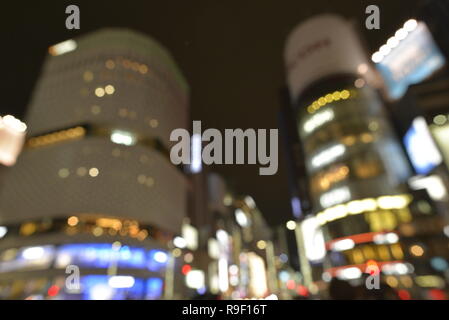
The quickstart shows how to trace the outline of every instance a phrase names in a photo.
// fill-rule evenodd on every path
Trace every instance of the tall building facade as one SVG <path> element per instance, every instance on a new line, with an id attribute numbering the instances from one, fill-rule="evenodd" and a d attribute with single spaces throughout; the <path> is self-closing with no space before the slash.
<path id="1" fill-rule="evenodd" d="M 104 29 L 76 39 L 66 41 L 51 47 L 29 107 L 26 119 L 29 129 L 29 138 L 16 166 L 5 174 L 0 195 L 0 222 L 8 231 L 1 242 L 0 282 L 5 296 L 20 297 L 37 294 L 45 297 L 64 293 L 64 284 L 53 279 L 68 265 L 83 266 L 81 281 L 85 290 L 79 293 L 85 299 L 106 298 L 161 298 L 167 284 L 164 280 L 168 262 L 167 245 L 175 234 L 180 234 L 182 222 L 186 214 L 188 181 L 180 168 L 173 165 L 169 158 L 170 134 L 173 129 L 187 127 L 188 115 L 188 86 L 169 53 L 157 42 L 144 35 L 124 29 Z M 34 275 L 51 281 L 37 290 L 26 290 L 27 282 L 15 283 L 21 290 L 11 291 L 11 273 L 24 270 L 43 271 Z M 110 281 L 111 275 L 119 275 L 122 268 L 133 277 L 119 278 L 104 291 L 101 286 Z M 51 282 L 52 292 L 45 290 Z"/>
<path id="2" fill-rule="evenodd" d="M 376 76 L 354 29 L 351 23 L 335 15 L 322 15 L 310 19 L 296 28 L 288 38 L 285 53 L 287 77 L 291 101 L 296 113 L 297 129 L 305 154 L 306 178 L 308 182 L 312 209 L 298 227 L 304 257 L 313 266 L 307 284 L 328 281 L 334 277 L 352 281 L 359 281 L 374 268 L 385 276 L 390 283 L 403 282 L 408 289 L 412 287 L 413 265 L 408 262 L 402 239 L 407 236 L 403 230 L 413 219 L 415 213 L 412 205 L 414 198 L 408 191 L 405 184 L 410 174 L 409 164 L 396 136 L 377 90 L 372 84 L 376 84 Z"/>

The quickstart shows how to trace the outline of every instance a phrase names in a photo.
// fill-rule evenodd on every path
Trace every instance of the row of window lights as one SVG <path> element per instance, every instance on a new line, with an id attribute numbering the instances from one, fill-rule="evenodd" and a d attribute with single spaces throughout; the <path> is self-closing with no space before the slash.
<path id="1" fill-rule="evenodd" d="M 341 91 L 336 91 L 333 93 L 328 94 L 324 96 L 323 96 L 316 100 L 309 106 L 307 108 L 308 113 L 312 114 L 319 110 L 321 108 L 333 102 L 343 100 L 347 100 L 351 98 L 351 92 L 348 90 L 343 90 Z"/>
<path id="2" fill-rule="evenodd" d="M 129 69 L 142 74 L 146 74 L 148 71 L 148 67 L 146 64 L 142 64 L 138 62 L 127 59 L 125 59 L 117 58 L 115 61 L 111 59 L 108 59 L 105 63 L 105 67 L 110 70 L 112 70 L 116 68 L 117 64 L 119 64 L 125 68 L 125 69 Z"/>
<path id="3" fill-rule="evenodd" d="M 112 156 L 117 157 L 117 158 L 123 156 L 126 158 L 129 156 L 129 155 L 130 154 L 125 151 L 121 151 L 120 149 L 116 148 L 112 150 Z M 143 164 L 151 164 L 150 159 L 147 155 L 142 155 L 139 157 L 139 161 Z"/>
<path id="4" fill-rule="evenodd" d="M 135 111 L 131 111 L 125 108 L 122 108 L 118 110 L 118 115 L 122 118 L 126 118 L 135 119 L 137 118 L 137 114 Z M 156 119 L 147 118 L 143 121 L 147 124 L 152 128 L 157 128 L 159 125 L 159 121 Z M 101 106 L 95 105 L 94 104 L 91 108 L 91 113 L 95 115 L 96 115 L 100 114 L 102 110 Z"/>
<path id="5" fill-rule="evenodd" d="M 110 95 L 114 94 L 115 90 L 115 87 L 112 85 L 107 85 L 103 88 L 104 87 L 99 87 L 95 89 L 95 95 L 100 98 L 105 96 L 106 95 Z"/>
<path id="6" fill-rule="evenodd" d="M 110 226 L 102 226 L 96 225 L 91 231 L 93 235 L 97 237 L 102 236 L 107 231 L 109 235 L 114 236 L 118 234 L 122 236 L 128 235 L 132 237 L 138 238 L 138 240 L 142 241 L 147 238 L 149 234 L 147 230 L 139 228 L 138 224 L 134 224 L 134 225 L 128 228 L 123 228 L 121 222 L 117 219 L 118 225 Z M 78 217 L 73 216 L 68 218 L 67 223 L 70 227 L 74 228 L 78 225 L 80 221 Z M 71 229 L 68 233 L 75 233 L 76 229 Z M 109 219 L 105 218 L 102 220 L 116 220 L 114 219 Z"/>
<path id="7" fill-rule="evenodd" d="M 76 174 L 81 177 L 83 177 L 87 175 L 87 174 L 92 177 L 97 177 L 99 174 L 99 170 L 96 168 L 92 168 L 88 169 L 84 167 L 81 167 L 76 170 Z M 137 182 L 140 184 L 150 187 L 154 186 L 155 182 L 154 178 L 145 176 L 146 175 L 140 174 L 137 178 Z M 58 171 L 58 176 L 61 178 L 66 178 L 70 176 L 70 170 L 66 168 L 63 168 Z"/>
<path id="8" fill-rule="evenodd" d="M 144 74 L 148 73 L 148 66 L 144 64 L 139 64 L 141 63 L 131 61 L 127 59 L 124 59 L 121 63 L 121 64 L 125 69 L 129 69 L 139 73 L 143 75 Z M 88 70 L 86 70 L 83 74 L 83 80 L 87 83 L 91 83 L 94 79 L 94 75 L 92 71 Z M 112 70 L 116 68 L 117 64 L 114 60 L 110 59 L 105 62 L 105 67 L 110 70 Z M 120 60 L 118 63 L 120 64 Z"/>
<path id="9" fill-rule="evenodd" d="M 99 169 L 94 167 L 95 168 L 92 168 L 88 169 L 84 167 L 81 167 L 76 170 L 76 174 L 81 177 L 83 177 L 87 175 L 87 174 L 92 177 L 97 177 L 99 174 Z M 63 168 L 58 171 L 58 176 L 61 178 L 66 178 L 70 176 L 70 170 L 66 168 Z"/>
<path id="10" fill-rule="evenodd" d="M 149 187 L 155 186 L 154 185 L 155 181 L 154 178 L 145 176 L 146 175 L 141 174 L 139 176 L 138 174 L 137 180 L 139 184 L 145 185 Z"/>

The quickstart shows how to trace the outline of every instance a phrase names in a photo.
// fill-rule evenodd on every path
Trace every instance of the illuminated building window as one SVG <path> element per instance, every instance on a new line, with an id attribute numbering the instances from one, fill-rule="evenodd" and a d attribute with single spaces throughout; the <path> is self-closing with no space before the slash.
<path id="1" fill-rule="evenodd" d="M 424 250 L 422 246 L 418 245 L 412 245 L 409 250 L 412 255 L 418 257 L 420 257 L 424 255 Z"/>
<path id="2" fill-rule="evenodd" d="M 323 208 L 328 208 L 330 207 L 349 200 L 351 196 L 350 190 L 346 187 L 342 187 L 331 191 L 322 195 L 320 198 L 320 203 Z"/>
<path id="3" fill-rule="evenodd" d="M 32 222 L 28 222 L 21 225 L 19 233 L 24 236 L 29 236 L 36 232 L 37 228 L 37 226 L 36 224 Z"/>
<path id="4" fill-rule="evenodd" d="M 366 81 L 364 79 L 360 78 L 356 80 L 354 84 L 355 87 L 361 89 L 359 88 L 363 88 L 366 84 Z"/>
<path id="5" fill-rule="evenodd" d="M 128 113 L 128 110 L 124 108 L 120 108 L 122 109 L 119 109 L 118 114 L 119 112 L 119 116 L 125 118 L 123 117 L 127 117 Z"/>
<path id="6" fill-rule="evenodd" d="M 403 222 L 404 217 L 400 214 L 396 214 L 403 209 L 405 210 L 410 203 L 412 199 L 409 195 L 397 195 L 393 196 L 384 196 L 377 199 L 369 199 L 357 200 L 331 207 L 317 214 L 316 217 L 321 225 L 327 224 L 329 222 L 347 217 L 349 215 L 366 213 L 365 218 L 368 222 L 373 232 L 388 231 L 392 231 L 398 225 L 398 221 Z M 374 211 L 381 208 L 383 210 Z M 390 211 L 394 209 L 394 213 Z M 409 217 L 407 214 L 405 218 Z"/>
<path id="7" fill-rule="evenodd" d="M 368 133 L 365 133 L 360 136 L 360 140 L 364 143 L 369 144 L 367 143 L 372 143 L 374 140 L 374 136 L 372 134 Z"/>
<path id="8" fill-rule="evenodd" d="M 396 277 L 392 276 L 387 276 L 386 279 L 387 284 L 391 287 L 394 288 L 398 287 L 399 282 Z"/>
<path id="9" fill-rule="evenodd" d="M 357 249 L 354 249 L 352 252 L 352 256 L 353 264 L 362 264 L 364 262 L 364 258 L 362 253 L 361 250 Z"/>
<path id="10" fill-rule="evenodd" d="M 88 70 L 83 73 L 83 80 L 88 83 L 93 81 L 94 77 L 93 73 L 90 71 Z"/>
<path id="11" fill-rule="evenodd" d="M 108 60 L 107 60 L 105 64 L 106 68 L 110 70 L 114 69 L 116 65 L 114 61 L 110 59 Z"/>
<path id="12" fill-rule="evenodd" d="M 312 133 L 313 131 L 334 119 L 334 112 L 332 109 L 328 109 L 314 115 L 308 120 L 304 123 L 303 128 L 304 132 L 308 134 Z"/>
<path id="13" fill-rule="evenodd" d="M 325 191 L 329 189 L 333 185 L 344 180 L 348 177 L 349 173 L 349 167 L 345 166 L 332 167 L 329 171 L 324 173 L 320 173 L 312 179 L 312 189 L 315 192 Z"/>
<path id="14" fill-rule="evenodd" d="M 149 122 L 150 127 L 153 128 L 157 128 L 159 124 L 159 121 L 156 119 L 151 119 Z"/>
<path id="15" fill-rule="evenodd" d="M 67 223 L 68 225 L 73 227 L 77 225 L 79 222 L 79 221 L 78 217 L 74 216 L 73 216 L 69 218 L 68 217 Z"/>
<path id="16" fill-rule="evenodd" d="M 69 170 L 65 168 L 63 168 L 58 171 L 58 176 L 61 178 L 67 178 L 70 174 Z"/>
<path id="17" fill-rule="evenodd" d="M 100 114 L 101 110 L 101 107 L 97 105 L 93 105 L 91 108 L 91 110 L 92 114 L 96 115 Z"/>
<path id="18" fill-rule="evenodd" d="M 54 56 L 62 55 L 63 54 L 73 51 L 77 48 L 77 43 L 73 40 L 69 40 L 62 42 L 52 46 L 49 49 L 49 53 Z"/>
<path id="19" fill-rule="evenodd" d="M 76 139 L 85 136 L 85 129 L 82 127 L 73 128 L 44 135 L 42 136 L 34 137 L 30 138 L 27 142 L 27 146 L 32 147 L 39 147 L 51 144 L 68 140 L 72 139 Z"/>
<path id="20" fill-rule="evenodd" d="M 378 255 L 380 259 L 381 260 L 386 261 L 390 261 L 391 259 L 390 251 L 389 250 L 387 246 L 383 245 L 378 245 L 380 246 L 377 246 Z"/>
<path id="21" fill-rule="evenodd" d="M 113 130 L 111 134 L 110 138 L 113 143 L 120 144 L 128 146 L 134 145 L 137 141 L 136 136 L 133 134 L 129 132 L 120 130 Z"/>
<path id="22" fill-rule="evenodd" d="M 85 167 L 79 167 L 76 172 L 78 176 L 82 177 L 86 176 L 86 175 L 88 171 Z"/>
<path id="23" fill-rule="evenodd" d="M 104 90 L 106 94 L 110 95 L 114 94 L 115 90 L 114 86 L 110 85 L 107 85 Z"/>
<path id="24" fill-rule="evenodd" d="M 103 97 L 105 94 L 105 90 L 103 88 L 99 87 L 95 89 L 95 95 L 98 97 Z"/>
<path id="25" fill-rule="evenodd" d="M 134 111 L 130 111 L 132 112 L 129 112 L 129 118 L 132 119 L 136 119 L 137 115 L 138 114 Z"/>
<path id="26" fill-rule="evenodd" d="M 146 180 L 146 176 L 142 174 L 140 175 L 138 175 L 137 180 L 139 184 L 145 184 Z"/>
<path id="27" fill-rule="evenodd" d="M 397 260 L 402 260 L 404 258 L 404 254 L 401 245 L 398 243 L 391 245 L 391 250 L 394 258 Z"/>
<path id="28" fill-rule="evenodd" d="M 346 149 L 344 145 L 338 144 L 323 151 L 318 154 L 311 159 L 311 164 L 314 168 L 318 168 L 333 162 L 335 160 L 343 155 L 346 151 Z"/>
<path id="29" fill-rule="evenodd" d="M 97 177 L 99 174 L 99 170 L 96 168 L 91 168 L 89 171 L 89 175 L 92 177 Z"/>
<path id="30" fill-rule="evenodd" d="M 365 259 L 365 261 L 368 260 L 376 260 L 378 256 L 377 257 L 375 250 L 374 252 L 373 246 L 368 245 L 363 247 L 363 251 Z"/>
<path id="31" fill-rule="evenodd" d="M 148 177 L 146 181 L 146 185 L 149 187 L 155 186 L 154 185 L 155 181 L 154 180 L 152 177 Z"/>
<path id="32" fill-rule="evenodd" d="M 139 66 L 139 72 L 142 74 L 146 74 L 148 71 L 148 67 L 145 65 L 143 64 Z"/>

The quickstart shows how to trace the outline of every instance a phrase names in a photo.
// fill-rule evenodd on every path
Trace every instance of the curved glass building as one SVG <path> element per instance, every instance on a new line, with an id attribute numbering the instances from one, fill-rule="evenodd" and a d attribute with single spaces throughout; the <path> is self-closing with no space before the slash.
<path id="1" fill-rule="evenodd" d="M 73 297 L 91 299 L 161 298 L 163 294 L 165 269 L 169 259 L 166 251 L 168 241 L 181 232 L 181 225 L 187 208 L 187 181 L 181 169 L 171 164 L 168 153 L 171 143 L 168 139 L 173 128 L 187 128 L 189 88 L 171 56 L 160 44 L 144 35 L 124 29 L 104 29 L 79 38 L 66 41 L 51 47 L 29 107 L 26 119 L 30 134 L 24 151 L 15 166 L 5 174 L 0 195 L 0 224 L 7 230 L 0 242 L 0 296 L 8 298 L 45 297 L 65 297 L 67 292 L 63 276 L 66 266 L 73 265 L 81 268 L 81 287 L 86 288 Z"/>
<path id="2" fill-rule="evenodd" d="M 306 219 L 308 226 L 314 225 L 323 230 L 325 247 L 324 254 L 320 256 L 305 253 L 314 270 L 311 281 L 329 281 L 334 277 L 346 280 L 359 281 L 374 268 L 392 281 L 412 283 L 413 266 L 407 262 L 407 256 L 401 243 L 402 228 L 414 219 L 410 205 L 413 200 L 405 185 L 410 173 L 409 164 L 392 128 L 390 120 L 375 86 L 376 79 L 357 35 L 349 22 L 335 15 L 321 15 L 304 22 L 293 31 L 287 41 L 285 57 L 290 97 L 295 110 L 298 133 L 304 149 L 307 179 L 313 208 Z M 319 250 L 313 246 L 320 242 L 309 236 L 316 243 L 304 243 L 305 250 Z M 305 227 L 299 234 L 306 235 L 315 232 Z"/>

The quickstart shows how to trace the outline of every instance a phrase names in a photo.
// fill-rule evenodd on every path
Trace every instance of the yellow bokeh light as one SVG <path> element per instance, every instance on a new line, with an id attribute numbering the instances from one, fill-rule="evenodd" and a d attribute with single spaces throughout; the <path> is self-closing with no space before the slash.
<path id="1" fill-rule="evenodd" d="M 68 225 L 74 227 L 72 226 L 76 226 L 79 222 L 79 221 L 78 217 L 74 216 L 72 216 L 68 218 L 67 223 Z"/>
<path id="2" fill-rule="evenodd" d="M 257 242 L 257 246 L 260 250 L 264 250 L 266 247 L 266 242 L 264 240 L 260 240 Z"/>
<path id="3" fill-rule="evenodd" d="M 99 170 L 96 168 L 91 168 L 89 171 L 89 175 L 92 177 L 97 177 L 99 174 Z"/>
<path id="4" fill-rule="evenodd" d="M 412 245 L 414 246 L 410 247 L 410 253 L 415 256 L 418 257 L 419 257 L 423 256 L 424 252 L 424 250 L 421 246 L 417 245 Z"/>
<path id="5" fill-rule="evenodd" d="M 103 97 L 105 95 L 105 91 L 104 89 L 99 87 L 100 88 L 96 88 L 95 93 L 96 96 L 99 97 Z"/>
<path id="6" fill-rule="evenodd" d="M 109 95 L 112 95 L 115 91 L 115 90 L 114 86 L 110 85 L 107 85 L 104 90 L 105 90 L 105 93 Z"/>

